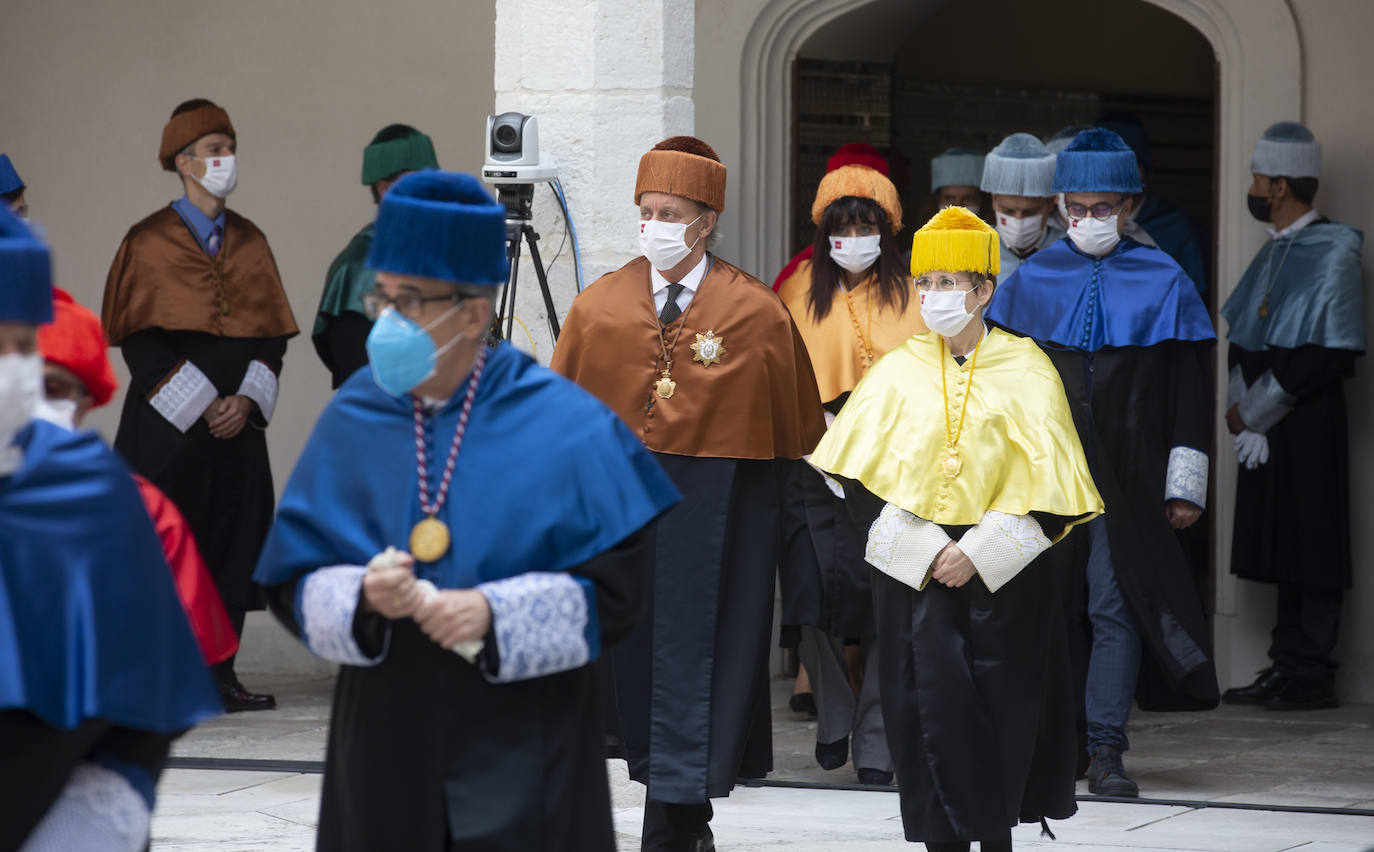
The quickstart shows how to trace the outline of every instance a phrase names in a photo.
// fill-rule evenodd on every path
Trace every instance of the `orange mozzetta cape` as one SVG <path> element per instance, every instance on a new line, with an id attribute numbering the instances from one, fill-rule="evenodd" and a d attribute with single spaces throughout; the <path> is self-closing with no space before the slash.
<path id="1" fill-rule="evenodd" d="M 785 307 L 767 285 L 715 257 L 684 316 L 670 324 L 664 333 L 672 353 L 676 391 L 670 399 L 660 399 L 653 390 L 663 368 L 649 262 L 641 257 L 599 279 L 575 299 L 555 349 L 551 366 L 598 397 L 621 416 L 651 450 L 674 455 L 747 459 L 798 458 L 811 452 L 825 430 L 824 417 L 806 349 Z M 695 360 L 691 345 L 711 331 L 725 349 L 718 362 L 707 367 Z"/>
<path id="2" fill-rule="evenodd" d="M 176 211 L 168 206 L 133 226 L 123 240 L 107 277 L 102 310 L 102 321 L 111 345 L 118 345 L 125 337 L 148 328 L 204 332 L 225 337 L 254 338 L 294 336 L 298 331 L 271 251 L 263 234 L 248 220 L 228 210 L 221 252 L 213 258 L 206 254 Z"/>
<path id="3" fill-rule="evenodd" d="M 871 275 L 848 294 L 854 311 L 847 306 L 844 295 L 837 292 L 827 315 L 817 323 L 809 307 L 808 296 L 811 286 L 812 260 L 804 260 L 780 286 L 778 294 L 789 309 L 809 352 L 822 401 L 829 402 L 854 389 L 866 370 L 862 340 L 867 337 L 875 361 L 913 336 L 928 331 L 921 317 L 918 296 L 912 291 L 905 311 L 882 305 L 875 297 L 875 276 Z"/>

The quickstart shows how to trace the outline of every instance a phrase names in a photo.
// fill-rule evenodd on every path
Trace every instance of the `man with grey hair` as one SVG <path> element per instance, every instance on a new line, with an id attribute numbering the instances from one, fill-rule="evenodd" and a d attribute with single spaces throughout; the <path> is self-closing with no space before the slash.
<path id="1" fill-rule="evenodd" d="M 1065 233 L 1054 218 L 1054 195 L 1052 188 L 1056 158 L 1035 136 L 1027 133 L 1013 133 L 1006 138 L 986 156 L 981 179 L 981 190 L 990 194 L 995 226 L 1000 238 L 1001 279 L 1006 280 L 1027 257 L 1061 239 Z"/>
<path id="2" fill-rule="evenodd" d="M 1321 146 L 1309 129 L 1297 122 L 1280 122 L 1269 127 L 1256 143 L 1251 169 L 1254 176 L 1246 201 L 1252 216 L 1267 224 L 1268 238 L 1221 311 L 1228 322 L 1230 375 L 1227 419 L 1239 456 L 1231 571 L 1240 577 L 1277 585 L 1277 616 L 1269 651 L 1271 663 L 1250 685 L 1225 691 L 1224 701 L 1234 704 L 1257 704 L 1276 711 L 1336 707 L 1334 650 L 1337 641 L 1342 600 L 1352 578 L 1348 490 L 1348 442 L 1343 380 L 1353 374 L 1354 360 L 1365 351 L 1360 231 L 1325 218 L 1313 206 L 1320 172 Z"/>

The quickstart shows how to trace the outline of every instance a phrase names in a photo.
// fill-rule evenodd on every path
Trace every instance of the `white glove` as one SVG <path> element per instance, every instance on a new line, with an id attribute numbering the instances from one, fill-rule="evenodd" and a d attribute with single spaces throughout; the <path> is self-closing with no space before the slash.
<path id="1" fill-rule="evenodd" d="M 1240 461 L 1247 469 L 1252 470 L 1267 462 L 1269 455 L 1269 448 L 1267 435 L 1246 429 L 1236 436 L 1234 443 Z"/>

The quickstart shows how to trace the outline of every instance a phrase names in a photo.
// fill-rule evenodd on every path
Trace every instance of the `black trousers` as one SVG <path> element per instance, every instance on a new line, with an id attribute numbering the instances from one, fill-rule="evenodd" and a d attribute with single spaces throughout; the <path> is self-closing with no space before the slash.
<path id="1" fill-rule="evenodd" d="M 1279 583 L 1277 587 L 1277 620 L 1271 635 L 1270 656 L 1278 670 L 1288 675 L 1318 682 L 1328 681 L 1334 677 L 1336 666 L 1333 656 L 1339 633 L 1340 618 L 1344 592 L 1340 590 L 1317 589 L 1289 583 Z"/>
<path id="2" fill-rule="evenodd" d="M 25 710 L 7 710 L 0 713 L 0 783 L 0 850 L 18 849 L 61 793 L 78 764 L 99 753 L 142 767 L 155 781 L 160 774 L 175 735 L 157 734 L 120 727 L 104 720 L 88 719 L 73 730 L 57 729 Z"/>
<path id="3" fill-rule="evenodd" d="M 641 844 L 642 852 L 688 852 L 691 848 L 692 841 L 704 831 L 713 815 L 713 808 L 709 801 L 699 804 L 671 804 L 648 799 L 646 802 Z"/>
<path id="4" fill-rule="evenodd" d="M 218 681 L 231 684 L 236 681 L 234 668 L 238 652 L 210 668 Z M 230 606 L 226 604 L 226 611 L 237 638 L 241 639 L 243 632 L 246 616 L 246 610 L 239 607 Z"/>
<path id="5" fill-rule="evenodd" d="M 970 841 L 956 841 L 952 842 L 924 842 L 928 852 L 969 852 L 971 845 Z M 1011 852 L 1012 846 L 1010 838 L 1000 840 L 980 840 L 980 849 L 984 852 Z"/>

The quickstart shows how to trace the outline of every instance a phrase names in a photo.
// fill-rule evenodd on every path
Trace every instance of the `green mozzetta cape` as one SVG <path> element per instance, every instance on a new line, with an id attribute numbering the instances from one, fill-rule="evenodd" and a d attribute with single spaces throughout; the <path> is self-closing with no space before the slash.
<path id="1" fill-rule="evenodd" d="M 363 295 L 374 287 L 374 272 L 364 266 L 374 234 L 374 223 L 369 223 L 353 237 L 347 246 L 334 260 L 328 270 L 325 287 L 317 313 L 312 336 L 319 336 L 325 329 L 327 317 L 337 317 L 348 311 L 364 314 Z"/>

